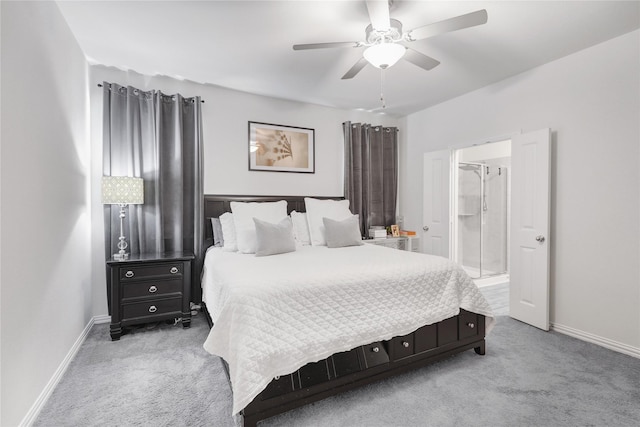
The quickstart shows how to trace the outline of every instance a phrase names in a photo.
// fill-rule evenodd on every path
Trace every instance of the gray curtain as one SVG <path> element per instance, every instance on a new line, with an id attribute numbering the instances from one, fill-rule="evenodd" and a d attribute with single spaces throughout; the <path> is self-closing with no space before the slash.
<path id="1" fill-rule="evenodd" d="M 367 236 L 369 226 L 388 226 L 396 223 L 396 211 L 398 172 L 397 168 L 398 160 L 398 129 L 394 127 L 373 126 L 368 124 L 345 122 L 343 126 L 345 154 L 345 198 L 349 199 L 352 212 L 359 215 L 362 235 Z"/>
<path id="2" fill-rule="evenodd" d="M 103 82 L 103 174 L 107 176 L 133 176 L 144 178 L 144 205 L 129 205 L 125 225 L 125 233 L 131 254 L 189 251 L 196 255 L 196 263 L 201 263 L 203 224 L 202 126 L 200 97 L 185 98 L 180 95 L 165 95 L 158 91 L 147 92 L 113 83 Z M 105 205 L 105 251 L 107 258 L 114 254 L 119 235 L 119 205 Z M 196 293 L 192 292 L 193 301 L 200 301 L 199 286 L 195 287 Z M 193 282 L 200 284 L 195 276 Z"/>

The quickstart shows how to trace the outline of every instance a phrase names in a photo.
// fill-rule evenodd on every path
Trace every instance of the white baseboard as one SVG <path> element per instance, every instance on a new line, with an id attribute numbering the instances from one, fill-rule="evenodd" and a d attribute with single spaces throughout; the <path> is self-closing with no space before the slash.
<path id="1" fill-rule="evenodd" d="M 632 346 L 602 337 L 570 327 L 554 323 L 550 323 L 551 330 L 588 342 L 607 348 L 611 350 L 625 354 L 640 359 L 640 349 Z"/>
<path id="2" fill-rule="evenodd" d="M 89 332 L 94 324 L 103 323 L 110 321 L 110 316 L 103 315 L 93 317 L 88 323 L 51 378 L 32 406 L 19 425 L 21 427 L 30 427 L 34 422 L 50 396 L 60 381 L 62 377 L 88 335 Z"/>
<path id="3" fill-rule="evenodd" d="M 100 315 L 98 316 L 94 316 L 93 319 L 93 324 L 100 324 L 109 323 L 111 320 L 111 316 L 107 315 Z"/>

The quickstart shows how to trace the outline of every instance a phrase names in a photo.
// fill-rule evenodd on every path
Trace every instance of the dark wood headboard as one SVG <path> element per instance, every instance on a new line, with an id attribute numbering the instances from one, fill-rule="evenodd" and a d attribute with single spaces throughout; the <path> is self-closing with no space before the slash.
<path id="1" fill-rule="evenodd" d="M 230 204 L 232 201 L 243 202 L 274 202 L 283 200 L 287 201 L 287 212 L 292 213 L 290 211 L 305 212 L 305 208 L 304 197 L 311 197 L 321 199 L 328 199 L 341 200 L 345 197 L 327 197 L 305 196 L 262 196 L 218 195 L 204 195 L 204 223 L 205 237 L 203 250 L 206 250 L 213 243 L 213 236 L 211 223 L 210 219 L 218 217 L 226 212 L 231 212 Z"/>

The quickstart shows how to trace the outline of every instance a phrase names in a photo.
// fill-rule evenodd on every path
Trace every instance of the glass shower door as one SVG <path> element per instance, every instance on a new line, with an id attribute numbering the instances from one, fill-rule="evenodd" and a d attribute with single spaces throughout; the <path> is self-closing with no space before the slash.
<path id="1" fill-rule="evenodd" d="M 483 178 L 482 174 L 483 168 L 481 164 L 467 163 L 459 163 L 458 174 L 458 235 L 456 259 L 472 278 L 479 278 L 481 274 L 482 230 L 482 210 Z"/>
<path id="2" fill-rule="evenodd" d="M 483 234 L 482 245 L 482 259 L 481 276 L 491 276 L 506 273 L 508 269 L 507 258 L 508 226 L 507 222 L 508 204 L 508 190 L 507 185 L 508 181 L 507 168 L 499 165 L 486 165 L 484 176 L 483 218 L 482 223 Z"/>
<path id="3" fill-rule="evenodd" d="M 475 279 L 506 273 L 508 269 L 507 259 L 508 225 L 507 221 L 508 205 L 508 189 L 507 168 L 503 166 L 460 162 L 458 169 L 458 191 L 457 246 L 456 259 L 471 277 Z"/>

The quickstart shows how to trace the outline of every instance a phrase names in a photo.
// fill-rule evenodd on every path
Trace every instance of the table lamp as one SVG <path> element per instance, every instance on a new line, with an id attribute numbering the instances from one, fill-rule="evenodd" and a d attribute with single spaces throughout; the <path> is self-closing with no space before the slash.
<path id="1" fill-rule="evenodd" d="M 113 255 L 114 260 L 127 260 L 129 255 L 126 251 L 128 245 L 124 235 L 124 229 L 125 207 L 130 204 L 144 204 L 143 178 L 123 176 L 102 176 L 102 204 L 116 204 L 120 205 L 120 235 L 118 244 L 119 252 Z"/>

